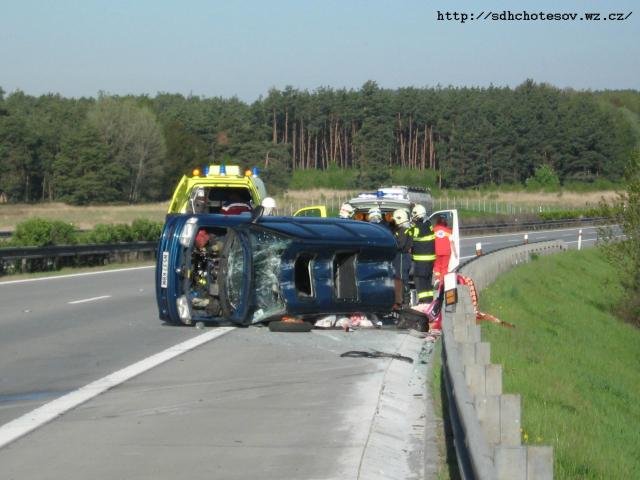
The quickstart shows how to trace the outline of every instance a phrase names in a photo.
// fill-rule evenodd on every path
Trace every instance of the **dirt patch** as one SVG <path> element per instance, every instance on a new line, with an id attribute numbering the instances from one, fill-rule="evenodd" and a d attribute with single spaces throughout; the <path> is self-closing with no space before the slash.
<path id="1" fill-rule="evenodd" d="M 107 205 L 79 207 L 57 202 L 53 203 L 31 204 L 8 204 L 0 205 L 0 231 L 14 230 L 17 224 L 29 218 L 37 217 L 52 220 L 59 220 L 70 223 L 80 229 L 89 229 L 99 223 L 113 224 L 118 223 L 125 223 L 130 224 L 134 219 L 143 218 L 158 221 L 163 221 L 168 207 L 168 202 L 154 203 L 135 205 L 125 205 L 111 206 Z"/>
<path id="2" fill-rule="evenodd" d="M 37 217 L 68 222 L 80 229 L 89 229 L 99 223 L 130 223 L 134 220 L 140 218 L 158 221 L 164 221 L 169 202 L 160 202 L 135 205 L 72 206 L 62 203 L 20 204 L 0 204 L 0 231 L 15 230 L 15 225 L 29 218 Z M 486 202 L 530 207 L 547 206 L 555 209 L 595 207 L 603 200 L 609 202 L 617 199 L 618 195 L 615 191 L 546 193 L 514 192 L 470 192 L 445 193 L 434 198 L 434 206 L 442 207 L 453 199 L 452 208 L 464 207 L 465 203 Z M 318 204 L 324 204 L 337 209 L 341 203 L 356 195 L 357 191 L 319 189 L 289 191 L 282 197 L 276 199 L 284 214 L 301 207 Z"/>

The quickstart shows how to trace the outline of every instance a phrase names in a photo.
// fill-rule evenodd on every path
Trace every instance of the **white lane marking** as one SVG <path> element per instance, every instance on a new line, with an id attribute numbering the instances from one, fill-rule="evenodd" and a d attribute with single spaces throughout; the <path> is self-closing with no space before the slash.
<path id="1" fill-rule="evenodd" d="M 100 271 L 91 272 L 87 272 L 72 274 L 55 276 L 34 278 L 32 279 L 12 280 L 8 281 L 0 281 L 0 286 L 4 285 L 13 284 L 17 284 L 31 282 L 69 278 L 103 274 L 108 273 L 115 273 L 119 272 L 146 269 L 155 268 L 155 265 L 149 265 L 151 266 L 134 267 Z"/>
<path id="2" fill-rule="evenodd" d="M 30 432 L 51 421 L 57 417 L 116 386 L 125 382 L 161 364 L 235 329 L 235 327 L 218 327 L 208 332 L 176 345 L 104 377 L 61 397 L 54 400 L 0 427 L 0 448 L 1 448 Z"/>
<path id="3" fill-rule="evenodd" d="M 90 298 L 72 301 L 66 302 L 69 304 L 77 304 L 95 301 L 98 300 L 109 298 L 111 298 L 111 295 L 105 295 L 101 296 L 95 297 Z"/>

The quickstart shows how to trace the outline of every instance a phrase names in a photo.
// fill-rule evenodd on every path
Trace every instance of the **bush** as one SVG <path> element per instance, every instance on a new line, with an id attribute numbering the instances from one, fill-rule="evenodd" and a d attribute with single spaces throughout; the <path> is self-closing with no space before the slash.
<path id="1" fill-rule="evenodd" d="M 566 219 L 589 218 L 611 216 L 605 208 L 590 208 L 588 209 L 564 210 L 548 211 L 537 213 L 541 220 L 562 220 Z"/>
<path id="2" fill-rule="evenodd" d="M 534 176 L 527 178 L 525 182 L 527 190 L 536 191 L 558 191 L 560 187 L 560 183 L 558 175 L 551 166 L 544 164 L 535 169 Z"/>
<path id="3" fill-rule="evenodd" d="M 162 227 L 162 223 L 143 219 L 137 219 L 132 222 L 132 225 L 122 224 L 97 224 L 94 229 L 83 234 L 81 239 L 82 243 L 95 243 L 100 244 L 139 241 L 157 241 L 161 233 Z"/>
<path id="4" fill-rule="evenodd" d="M 70 224 L 58 220 L 52 221 L 39 218 L 31 218 L 17 225 L 11 242 L 13 245 L 30 246 L 71 245 L 77 243 L 77 236 L 75 228 Z"/>
<path id="5" fill-rule="evenodd" d="M 102 224 L 96 224 L 93 229 L 89 231 L 82 234 L 81 239 L 81 243 L 91 244 L 100 243 L 111 243 L 115 241 L 113 232 L 112 225 Z"/>
<path id="6" fill-rule="evenodd" d="M 83 243 L 92 243 L 103 244 L 123 242 L 131 241 L 132 235 L 130 226 L 123 224 L 98 224 L 90 231 L 85 233 L 83 237 Z"/>
<path id="7" fill-rule="evenodd" d="M 323 188 L 341 190 L 347 190 L 352 188 L 356 181 L 358 173 L 358 169 L 344 169 L 333 166 L 325 170 L 318 170 L 314 169 L 304 170 L 295 170 L 292 175 L 289 185 L 289 189 L 298 190 L 306 190 L 314 188 Z"/>
<path id="8" fill-rule="evenodd" d="M 137 219 L 132 222 L 131 228 L 132 238 L 133 241 L 151 241 L 159 239 L 162 231 L 162 223 L 144 219 Z"/>
<path id="9" fill-rule="evenodd" d="M 607 246 L 606 251 L 609 259 L 617 266 L 625 291 L 625 300 L 619 304 L 619 313 L 629 322 L 640 328 L 640 241 L 637 241 L 640 237 L 640 148 L 632 154 L 625 176 L 626 186 L 626 192 L 622 194 L 617 204 L 611 210 L 626 237 L 623 241 L 617 241 L 615 232 L 611 230 L 606 234 Z"/>

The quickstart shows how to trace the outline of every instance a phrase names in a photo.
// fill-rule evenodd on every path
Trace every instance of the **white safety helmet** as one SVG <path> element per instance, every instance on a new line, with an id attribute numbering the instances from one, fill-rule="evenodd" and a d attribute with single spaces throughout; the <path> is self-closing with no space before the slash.
<path id="1" fill-rule="evenodd" d="M 368 221 L 372 223 L 380 223 L 382 220 L 382 213 L 380 209 L 376 207 L 373 207 L 369 209 L 368 214 Z"/>
<path id="2" fill-rule="evenodd" d="M 347 219 L 352 218 L 353 215 L 355 211 L 354 207 L 351 204 L 347 203 L 343 203 L 340 209 L 339 213 L 339 217 Z"/>
<path id="3" fill-rule="evenodd" d="M 266 197 L 262 200 L 261 204 L 264 210 L 264 215 L 272 215 L 275 213 L 275 209 L 277 208 L 275 200 L 271 197 Z"/>
<path id="4" fill-rule="evenodd" d="M 413 207 L 411 214 L 411 217 L 413 221 L 418 220 L 423 220 L 426 216 L 426 211 L 425 207 L 419 204 L 418 204 Z"/>
<path id="5" fill-rule="evenodd" d="M 396 224 L 397 225 L 401 225 L 408 222 L 409 220 L 408 215 L 406 210 L 402 209 L 398 209 L 393 212 L 393 218 Z"/>

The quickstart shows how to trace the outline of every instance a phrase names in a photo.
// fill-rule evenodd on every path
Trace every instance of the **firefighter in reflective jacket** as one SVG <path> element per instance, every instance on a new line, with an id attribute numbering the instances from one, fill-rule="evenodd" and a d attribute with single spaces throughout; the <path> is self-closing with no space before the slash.
<path id="1" fill-rule="evenodd" d="M 434 228 L 435 240 L 435 250 L 436 258 L 433 269 L 434 285 L 436 285 L 443 280 L 444 276 L 448 273 L 448 268 L 451 255 L 457 256 L 452 238 L 452 230 L 448 226 L 445 216 L 439 215 Z"/>
<path id="2" fill-rule="evenodd" d="M 393 263 L 395 274 L 394 280 L 395 284 L 395 302 L 394 309 L 399 309 L 404 303 L 405 294 L 408 290 L 408 286 L 411 261 L 412 238 L 411 233 L 412 229 L 407 212 L 403 209 L 398 209 L 393 212 L 394 234 L 396 238 L 397 248 L 396 256 Z"/>
<path id="3" fill-rule="evenodd" d="M 414 206 L 411 213 L 414 224 L 411 233 L 413 240 L 412 258 L 414 270 L 413 274 L 419 303 L 429 303 L 433 301 L 434 294 L 432 284 L 433 266 L 435 259 L 435 236 L 432 225 L 426 215 L 426 209 L 420 204 Z"/>

